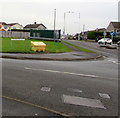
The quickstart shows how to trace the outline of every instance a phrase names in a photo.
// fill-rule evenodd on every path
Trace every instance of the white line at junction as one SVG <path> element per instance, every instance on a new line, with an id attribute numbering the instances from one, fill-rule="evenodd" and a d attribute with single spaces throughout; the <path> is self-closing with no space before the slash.
<path id="1" fill-rule="evenodd" d="M 100 76 L 93 75 L 85 74 L 77 73 L 65 72 L 52 70 L 40 69 L 31 68 L 25 67 L 25 69 L 30 70 L 34 70 L 47 72 L 58 73 L 67 74 L 80 76 L 89 77 L 96 78 L 100 78 Z"/>
<path id="2" fill-rule="evenodd" d="M 51 88 L 47 87 L 43 87 L 42 86 L 41 91 L 50 92 Z"/>
<path id="3" fill-rule="evenodd" d="M 108 94 L 104 93 L 99 93 L 100 97 L 110 99 L 110 96 Z"/>
<path id="4" fill-rule="evenodd" d="M 119 63 L 113 60 L 109 60 L 107 61 L 111 62 L 115 64 L 119 64 Z"/>
<path id="5" fill-rule="evenodd" d="M 83 91 L 78 89 L 68 88 L 67 90 L 71 92 L 73 92 L 82 93 Z"/>
<path id="6" fill-rule="evenodd" d="M 77 105 L 89 107 L 97 108 L 106 109 L 100 100 L 88 98 L 76 97 L 77 96 L 64 95 L 63 93 L 62 99 L 64 103 L 68 104 Z"/>

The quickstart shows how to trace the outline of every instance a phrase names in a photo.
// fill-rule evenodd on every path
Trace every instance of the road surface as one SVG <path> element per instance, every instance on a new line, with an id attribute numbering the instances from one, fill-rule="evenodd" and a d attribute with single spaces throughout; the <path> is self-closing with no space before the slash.
<path id="1" fill-rule="evenodd" d="M 108 49 L 104 47 L 100 47 L 100 44 L 99 46 L 97 42 L 90 42 L 84 41 L 70 40 L 64 40 L 66 41 L 73 44 L 78 46 L 81 47 L 86 48 L 95 52 L 97 52 L 105 56 L 110 58 L 114 58 L 118 59 L 118 49 Z M 114 44 L 116 47 L 118 46 Z"/>
<path id="2" fill-rule="evenodd" d="M 105 58 L 105 60 L 87 61 L 73 61 L 75 62 L 67 61 L 45 61 L 25 60 L 3 59 L 2 62 L 3 82 L 2 86 L 3 96 L 3 116 L 9 115 L 15 116 L 19 116 L 19 115 L 23 116 L 30 115 L 35 116 L 35 114 L 42 116 L 48 115 L 53 116 L 58 114 L 64 116 L 118 116 L 118 62 L 114 60 L 114 62 L 109 60 L 110 59 Z M 18 106 L 21 106 L 26 111 L 19 110 Z M 8 108 L 7 106 L 8 103 Z"/>

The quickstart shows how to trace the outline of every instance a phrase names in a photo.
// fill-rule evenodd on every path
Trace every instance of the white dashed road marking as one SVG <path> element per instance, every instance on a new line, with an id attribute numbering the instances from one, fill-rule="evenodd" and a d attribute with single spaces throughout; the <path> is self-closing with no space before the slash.
<path id="1" fill-rule="evenodd" d="M 43 87 L 42 86 L 41 91 L 50 92 L 51 88 L 47 87 Z"/>
<path id="2" fill-rule="evenodd" d="M 83 106 L 97 108 L 106 109 L 100 100 L 98 99 L 85 98 L 81 97 L 66 95 L 63 94 L 62 97 L 63 102 L 67 104 L 70 104 Z M 78 73 L 64 72 L 60 71 L 52 70 L 38 69 L 25 67 L 25 69 L 30 70 L 42 71 L 46 72 L 59 73 L 66 74 L 77 75 L 87 77 L 100 78 L 102 77 L 94 75 L 82 74 Z M 69 88 L 66 90 L 73 92 L 83 93 L 82 92 L 82 90 L 70 88 Z M 110 96 L 107 94 L 103 93 L 99 93 L 100 97 L 110 99 Z M 50 92 L 51 88 L 47 87 L 43 87 L 42 86 L 41 91 Z"/>
<path id="3" fill-rule="evenodd" d="M 99 76 L 93 75 L 83 74 L 77 73 L 65 72 L 52 70 L 40 69 L 31 68 L 25 67 L 25 69 L 30 70 L 35 70 L 47 72 L 57 73 L 61 73 L 66 74 L 75 75 L 87 77 L 100 78 Z"/>
<path id="4" fill-rule="evenodd" d="M 66 95 L 63 94 L 62 98 L 64 103 L 69 104 L 78 105 L 90 107 L 97 108 L 106 109 L 103 104 L 102 104 L 100 100 L 94 99 L 85 98 L 79 97 L 74 96 Z"/>
<path id="5" fill-rule="evenodd" d="M 115 64 L 119 64 L 117 60 L 112 59 L 108 59 L 108 61 L 114 63 Z"/>
<path id="6" fill-rule="evenodd" d="M 67 90 L 71 92 L 75 92 L 82 93 L 82 90 L 69 88 Z"/>
<path id="7" fill-rule="evenodd" d="M 103 93 L 99 93 L 100 97 L 110 99 L 110 96 L 107 94 Z"/>

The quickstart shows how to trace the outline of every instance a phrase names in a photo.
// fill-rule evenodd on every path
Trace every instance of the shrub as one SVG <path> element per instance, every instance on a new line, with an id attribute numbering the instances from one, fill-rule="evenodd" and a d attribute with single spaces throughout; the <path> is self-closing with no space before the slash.
<path id="1" fill-rule="evenodd" d="M 98 39 L 100 39 L 104 38 L 104 36 L 99 36 Z M 105 36 L 105 38 L 111 38 L 111 36 Z"/>
<path id="2" fill-rule="evenodd" d="M 115 43 L 119 41 L 120 41 L 120 37 L 118 37 L 114 36 L 113 38 L 113 42 L 115 42 Z"/>
<path id="3" fill-rule="evenodd" d="M 90 39 L 95 39 L 96 37 L 96 36 L 95 32 L 88 32 L 87 34 L 87 38 Z"/>
<path id="4" fill-rule="evenodd" d="M 103 32 L 99 32 L 91 31 L 93 32 L 88 32 L 87 34 L 87 38 L 90 39 L 95 39 L 93 40 L 99 39 L 104 37 L 103 34 Z M 109 32 L 105 32 L 107 33 L 106 37 L 108 38 L 111 37 Z"/>

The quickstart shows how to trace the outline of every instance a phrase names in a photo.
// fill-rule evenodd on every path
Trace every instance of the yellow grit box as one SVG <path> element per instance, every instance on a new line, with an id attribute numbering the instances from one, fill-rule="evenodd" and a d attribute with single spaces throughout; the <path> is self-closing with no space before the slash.
<path id="1" fill-rule="evenodd" d="M 43 51 L 44 53 L 46 45 L 46 44 L 42 42 L 35 42 L 31 41 L 31 47 L 32 51 L 36 51 L 34 52 L 39 51 L 37 52 Z"/>

